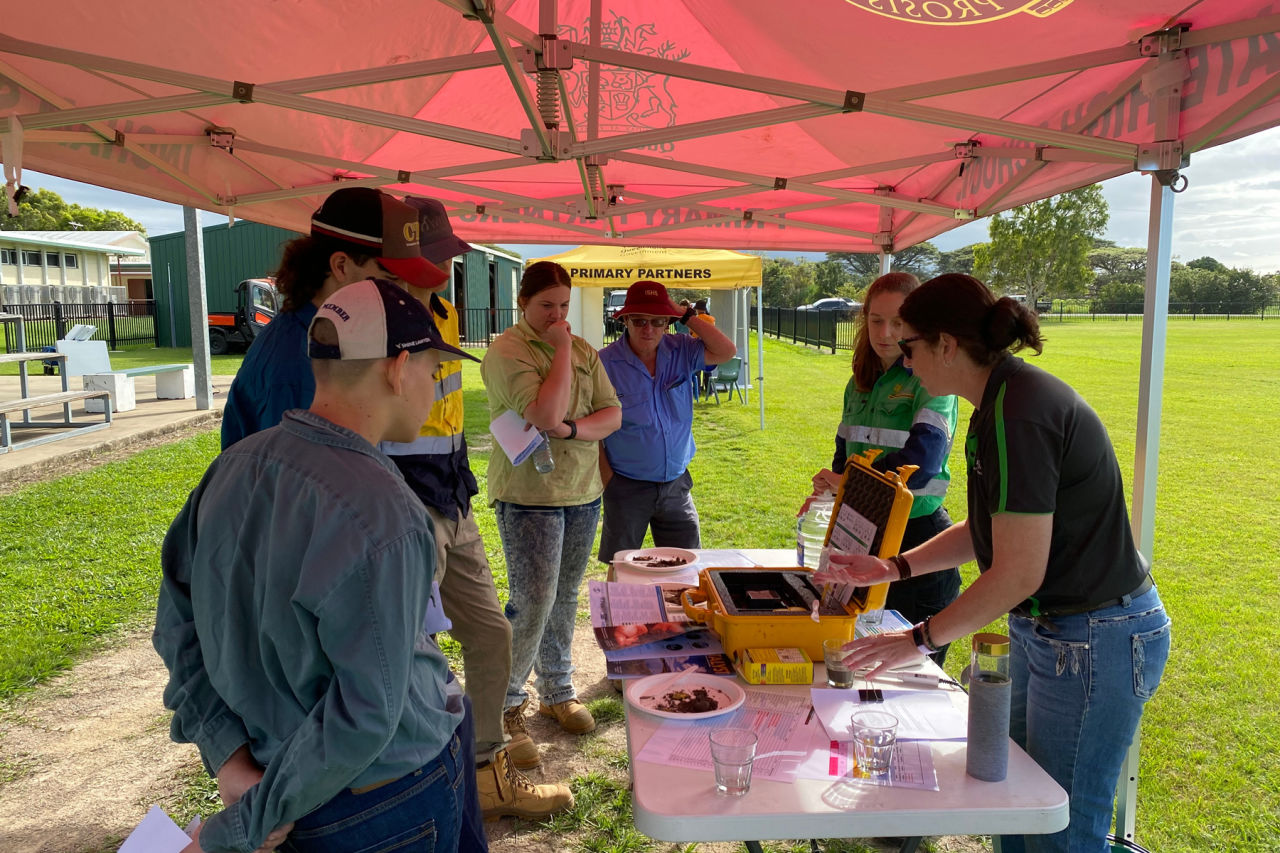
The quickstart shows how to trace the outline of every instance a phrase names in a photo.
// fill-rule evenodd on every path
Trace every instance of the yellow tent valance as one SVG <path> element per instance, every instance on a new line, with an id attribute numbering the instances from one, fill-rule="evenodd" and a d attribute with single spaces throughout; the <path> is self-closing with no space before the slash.
<path id="1" fill-rule="evenodd" d="M 758 256 L 725 250 L 600 246 L 582 246 L 561 254 L 529 261 L 548 260 L 560 264 L 569 272 L 574 287 L 595 287 L 607 289 L 624 289 L 638 281 L 653 280 L 670 287 L 697 289 L 734 289 L 759 286 L 762 281 L 762 259 Z"/>

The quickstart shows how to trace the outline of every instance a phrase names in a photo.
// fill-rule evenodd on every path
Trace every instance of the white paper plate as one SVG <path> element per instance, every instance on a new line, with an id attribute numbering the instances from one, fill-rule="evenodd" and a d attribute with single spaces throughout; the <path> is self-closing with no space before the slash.
<path id="1" fill-rule="evenodd" d="M 672 688 L 663 688 L 662 684 L 671 680 L 671 673 L 661 673 L 632 681 L 626 688 L 626 698 L 633 707 L 646 713 L 662 718 L 680 720 L 701 720 L 732 712 L 742 705 L 745 699 L 745 690 L 732 678 L 722 677 L 704 673 L 692 673 L 679 680 Z M 705 691 L 708 697 L 717 701 L 716 709 L 700 712 L 683 712 L 658 709 L 672 693 L 696 695 L 694 691 Z M 652 690 L 656 686 L 663 695 L 657 695 Z"/>
<path id="2" fill-rule="evenodd" d="M 654 547 L 620 552 L 615 555 L 614 563 L 639 572 L 654 574 L 668 574 L 682 571 L 697 561 L 697 555 L 686 549 L 670 547 Z M 654 566 L 651 561 L 656 560 L 675 560 L 676 558 L 682 561 L 679 565 L 667 566 Z"/>

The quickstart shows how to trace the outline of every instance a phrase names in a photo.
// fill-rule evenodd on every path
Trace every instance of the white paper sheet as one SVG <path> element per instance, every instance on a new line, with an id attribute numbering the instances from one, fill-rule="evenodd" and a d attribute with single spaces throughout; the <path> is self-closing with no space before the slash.
<path id="1" fill-rule="evenodd" d="M 815 721 L 805 725 L 809 704 L 805 696 L 758 689 L 748 691 L 745 705 L 733 713 L 696 722 L 664 721 L 636 756 L 637 760 L 712 771 L 708 736 L 710 731 L 724 727 L 740 727 L 752 729 L 760 737 L 752 772 L 753 778 L 789 782 L 794 781 L 798 766 L 827 738 Z M 633 709 L 629 713 L 642 713 Z"/>
<path id="2" fill-rule="evenodd" d="M 140 823 L 127 838 L 117 853 L 177 853 L 190 844 L 191 838 L 157 805 L 152 805 Z"/>
<path id="3" fill-rule="evenodd" d="M 841 690 L 814 687 L 811 691 L 814 708 L 825 729 L 833 740 L 844 742 L 852 740 L 850 716 L 859 708 L 873 708 L 891 713 L 899 719 L 898 740 L 964 740 L 967 736 L 967 717 L 955 707 L 943 689 L 913 690 L 886 690 L 880 687 L 885 701 L 878 703 L 860 703 L 858 690 Z"/>
<path id="4" fill-rule="evenodd" d="M 824 781 L 839 779 L 852 783 L 879 786 L 902 787 L 936 791 L 940 789 L 929 743 L 920 741 L 900 741 L 896 744 L 888 775 L 880 777 L 862 777 L 853 772 L 852 743 L 831 740 L 822 742 L 797 769 L 797 777 Z"/>
<path id="5" fill-rule="evenodd" d="M 509 409 L 490 422 L 490 432 L 514 465 L 519 465 L 524 462 L 537 446 L 541 439 L 539 431 L 533 428 L 514 410 Z"/>

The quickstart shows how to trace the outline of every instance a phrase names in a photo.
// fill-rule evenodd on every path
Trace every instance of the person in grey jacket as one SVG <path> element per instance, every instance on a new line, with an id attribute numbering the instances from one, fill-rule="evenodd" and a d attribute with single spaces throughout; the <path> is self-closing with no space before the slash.
<path id="1" fill-rule="evenodd" d="M 434 568 L 433 532 L 425 510 L 391 461 L 376 449 L 380 440 L 412 440 L 433 404 L 434 375 L 442 359 L 471 358 L 443 341 L 426 307 L 390 282 L 367 279 L 330 295 L 310 325 L 309 346 L 318 388 L 309 410 L 289 410 L 280 425 L 240 441 L 217 457 L 168 531 L 162 551 L 163 575 L 153 642 L 170 672 L 164 704 L 174 711 L 171 732 L 174 741 L 195 743 L 209 772 L 242 781 L 229 807 L 205 820 L 189 850 L 249 852 L 274 848 L 287 836 L 290 850 L 359 849 L 411 838 L 398 851 L 454 851 L 458 840 L 464 764 L 469 761 L 456 731 L 462 717 L 461 692 L 446 685 L 447 662 L 423 628 Z"/>

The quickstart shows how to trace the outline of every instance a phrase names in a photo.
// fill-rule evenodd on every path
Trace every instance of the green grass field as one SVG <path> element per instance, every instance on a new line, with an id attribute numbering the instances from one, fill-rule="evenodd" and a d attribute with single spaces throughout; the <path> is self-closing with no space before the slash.
<path id="1" fill-rule="evenodd" d="M 1234 320 L 1171 324 L 1164 387 L 1154 565 L 1158 585 L 1174 621 L 1174 648 L 1164 682 L 1144 717 L 1138 822 L 1138 841 L 1159 853 L 1272 853 L 1280 847 L 1280 683 L 1265 667 L 1277 662 L 1280 624 L 1269 609 L 1280 594 L 1280 553 L 1275 520 L 1280 484 L 1280 419 L 1273 414 L 1280 390 L 1280 326 L 1264 321 Z M 218 447 L 211 433 L 0 498 L 0 698 L 27 689 L 89 652 L 124 626 L 151 619 L 162 533 Z M 760 431 L 754 389 L 749 403 L 698 404 L 695 432 L 699 449 L 693 472 L 705 546 L 792 547 L 795 515 L 813 472 L 829 463 L 849 359 L 766 340 L 766 431 Z M 1034 361 L 1072 384 L 1097 409 L 1110 430 L 1127 481 L 1133 468 L 1141 323 L 1048 324 L 1046 354 Z M 464 383 L 472 460 L 483 491 L 475 506 L 501 592 L 505 596 L 505 566 L 491 511 L 484 504 L 488 411 L 477 369 L 466 368 Z M 948 508 L 956 519 L 964 517 L 964 476 L 957 442 Z M 151 351 L 151 363 L 189 360 L 189 353 Z M 959 669 L 960 655 L 953 654 L 948 668 Z M 962 404 L 961 427 L 968 423 L 968 407 Z M 0 791 L 7 775 L 0 758 Z"/>

